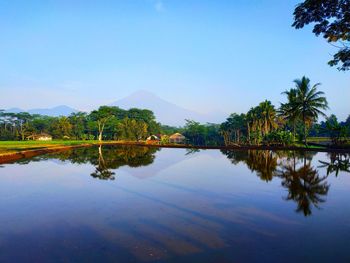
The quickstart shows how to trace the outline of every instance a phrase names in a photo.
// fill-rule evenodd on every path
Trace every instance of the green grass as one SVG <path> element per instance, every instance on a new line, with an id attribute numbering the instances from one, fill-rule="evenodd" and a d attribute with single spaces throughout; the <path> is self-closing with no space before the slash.
<path id="1" fill-rule="evenodd" d="M 321 142 L 329 142 L 332 140 L 328 137 L 311 137 L 307 138 L 307 141 L 310 142 L 316 142 L 314 143 Z"/>
<path id="2" fill-rule="evenodd" d="M 94 144 L 99 142 L 97 141 L 93 141 L 65 140 L 54 140 L 50 141 L 0 141 L 0 154 L 7 153 L 13 153 L 25 150 L 30 150 L 47 148 L 59 146 L 68 146 L 86 144 Z"/>
<path id="3" fill-rule="evenodd" d="M 50 148 L 54 147 L 63 146 L 86 145 L 94 144 L 98 144 L 100 142 L 97 140 L 53 140 L 51 141 L 0 141 L 0 155 L 11 153 L 14 153 L 26 150 L 30 150 Z M 120 140 L 118 141 L 104 141 L 101 143 L 105 144 L 126 143 L 132 143 L 134 142 Z"/>

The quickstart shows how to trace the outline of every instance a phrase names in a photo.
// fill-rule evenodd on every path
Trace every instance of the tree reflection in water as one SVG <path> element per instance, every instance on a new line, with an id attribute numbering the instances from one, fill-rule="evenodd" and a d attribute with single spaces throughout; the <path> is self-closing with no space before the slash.
<path id="1" fill-rule="evenodd" d="M 311 215 L 313 207 L 319 208 L 324 201 L 330 187 L 326 180 L 327 176 L 333 173 L 337 176 L 340 171 L 344 171 L 350 173 L 349 154 L 344 154 L 334 153 L 328 154 L 329 162 L 320 161 L 321 165 L 317 168 L 326 168 L 328 174 L 324 176 L 319 176 L 319 171 L 312 166 L 312 160 L 316 152 L 281 151 L 245 150 L 221 150 L 233 164 L 243 163 L 262 180 L 268 182 L 276 178 L 280 178 L 282 187 L 286 188 L 289 194 L 283 199 L 295 201 L 297 205 L 296 211 L 302 213 L 306 216 Z M 58 159 L 64 161 L 68 160 L 72 163 L 82 164 L 89 163 L 95 167 L 95 171 L 91 173 L 92 177 L 104 180 L 115 180 L 115 170 L 123 166 L 135 167 L 146 166 L 153 163 L 155 156 L 155 152 L 160 149 L 153 147 L 127 146 L 100 146 L 99 148 L 93 147 L 85 147 L 53 154 L 46 155 L 29 159 L 24 159 L 17 162 L 23 164 L 30 162 L 46 159 Z M 188 151 L 187 154 L 195 153 L 197 151 Z"/>
<path id="2" fill-rule="evenodd" d="M 111 171 L 106 164 L 106 163 L 103 157 L 102 146 L 103 145 L 100 145 L 98 151 L 99 155 L 98 160 L 98 165 L 95 166 L 95 172 L 91 173 L 91 175 L 92 177 L 104 180 L 114 180 L 115 178 L 114 176 L 115 172 Z"/>
<path id="3" fill-rule="evenodd" d="M 221 150 L 233 164 L 237 164 L 240 162 L 244 162 L 251 171 L 256 173 L 261 179 L 268 182 L 272 180 L 277 170 L 277 163 L 278 157 L 275 152 L 271 151 L 251 150 L 246 151 L 232 150 Z"/>
<path id="4" fill-rule="evenodd" d="M 278 176 L 282 179 L 282 186 L 288 189 L 288 194 L 285 200 L 292 200 L 297 203 L 297 207 L 296 212 L 302 212 L 306 216 L 312 215 L 312 206 L 319 208 L 319 204 L 325 202 L 325 200 L 323 197 L 327 195 L 329 189 L 329 185 L 325 180 L 327 176 L 319 176 L 318 171 L 311 166 L 311 161 L 304 157 L 302 165 L 298 167 L 294 157 L 292 163 L 288 163 L 281 165 L 281 169 Z"/>
<path id="5" fill-rule="evenodd" d="M 85 163 L 90 163 L 95 167 L 95 171 L 89 175 L 93 177 L 103 180 L 115 180 L 115 170 L 123 166 L 135 167 L 146 166 L 154 162 L 155 156 L 155 152 L 160 149 L 153 147 L 127 146 L 120 146 L 116 147 L 112 146 L 104 146 L 100 145 L 98 148 L 94 147 L 89 147 L 79 148 L 54 154 L 50 154 L 42 157 L 39 159 L 49 159 L 56 158 L 62 161 L 66 161 L 68 160 L 72 163 L 82 164 Z"/>
<path id="6" fill-rule="evenodd" d="M 294 200 L 297 204 L 296 212 L 301 212 L 306 216 L 312 215 L 312 206 L 319 208 L 321 203 L 325 201 L 324 197 L 327 195 L 329 189 L 329 185 L 326 181 L 326 176 L 322 177 L 315 168 L 312 167 L 311 163 L 313 156 L 317 153 L 311 152 L 279 151 L 249 150 L 247 151 L 227 150 L 223 150 L 223 152 L 232 163 L 237 164 L 241 162 L 245 163 L 249 169 L 257 174 L 261 180 L 267 181 L 271 181 L 274 177 L 278 177 L 282 179 L 281 185 L 288 190 L 288 194 L 285 200 Z"/>
<path id="7" fill-rule="evenodd" d="M 341 171 L 345 172 L 350 173 L 350 155 L 345 153 L 337 153 L 333 152 L 328 154 L 330 161 L 328 162 L 322 161 L 318 161 L 323 165 L 317 166 L 320 168 L 326 168 L 327 170 L 327 176 L 335 172 L 335 176 L 338 176 L 339 172 Z"/>

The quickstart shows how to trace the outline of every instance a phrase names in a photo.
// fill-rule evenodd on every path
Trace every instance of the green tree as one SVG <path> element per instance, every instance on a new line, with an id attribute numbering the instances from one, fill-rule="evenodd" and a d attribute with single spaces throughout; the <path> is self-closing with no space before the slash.
<path id="1" fill-rule="evenodd" d="M 296 133 L 296 126 L 297 122 L 300 117 L 300 112 L 299 112 L 293 109 L 296 103 L 297 95 L 297 90 L 293 88 L 284 92 L 281 94 L 285 94 L 287 97 L 287 102 L 285 103 L 281 103 L 281 105 L 279 111 L 279 116 L 280 116 L 292 126 L 293 134 L 293 141 L 295 141 Z"/>
<path id="2" fill-rule="evenodd" d="M 29 128 L 30 128 L 29 123 L 32 118 L 32 117 L 29 113 L 25 112 L 21 112 L 21 113 L 16 114 L 17 122 L 17 124 L 19 128 L 19 133 L 21 137 L 21 140 L 25 140 L 25 138 L 28 134 Z"/>
<path id="3" fill-rule="evenodd" d="M 95 110 L 91 112 L 89 116 L 91 120 L 95 122 L 97 126 L 98 132 L 98 140 L 101 141 L 102 141 L 103 137 L 103 132 L 107 122 L 117 113 L 119 108 L 117 107 L 102 106 L 97 110 Z"/>
<path id="4" fill-rule="evenodd" d="M 87 118 L 87 114 L 83 112 L 76 112 L 78 113 L 73 113 L 69 116 L 69 120 L 72 125 L 72 133 L 75 139 L 82 139 L 86 137 L 87 136 L 84 136 L 86 130 Z"/>
<path id="5" fill-rule="evenodd" d="M 184 136 L 189 140 L 191 144 L 198 145 L 203 145 L 205 144 L 206 130 L 205 126 L 193 120 L 186 120 L 186 123 L 184 127 Z"/>
<path id="6" fill-rule="evenodd" d="M 329 135 L 332 141 L 333 146 L 334 145 L 338 145 L 346 143 L 347 139 L 347 128 L 345 125 L 341 125 L 338 121 L 336 116 L 332 114 L 332 115 L 328 117 L 325 123 L 325 129 L 326 131 Z"/>
<path id="7" fill-rule="evenodd" d="M 246 130 L 246 118 L 245 114 L 241 114 L 233 113 L 226 119 L 226 121 L 220 125 L 220 132 L 224 139 L 225 146 L 226 145 L 230 145 L 232 142 L 240 144 L 242 136 Z"/>
<path id="8" fill-rule="evenodd" d="M 324 92 L 316 90 L 320 83 L 310 86 L 310 80 L 304 76 L 300 79 L 293 80 L 296 86 L 296 97 L 292 107 L 292 112 L 298 116 L 301 116 L 304 131 L 303 132 L 304 144 L 307 145 L 307 124 L 311 124 L 313 122 L 317 120 L 319 115 L 326 116 L 322 110 L 328 109 L 328 104 L 326 99 L 324 96 Z"/>
<path id="9" fill-rule="evenodd" d="M 54 121 L 51 127 L 52 127 L 52 132 L 53 136 L 57 138 L 61 138 L 70 137 L 71 135 L 72 129 L 72 125 L 67 117 L 61 116 L 63 117 L 60 117 Z"/>
<path id="10" fill-rule="evenodd" d="M 344 71 L 350 69 L 350 0 L 305 0 L 305 1 L 296 6 L 294 13 L 294 22 L 292 26 L 298 29 L 302 28 L 310 23 L 314 23 L 313 32 L 317 37 L 321 35 L 330 43 L 338 43 L 338 52 L 334 53 L 333 59 L 327 63 L 331 66 L 341 65 L 337 68 Z"/>
<path id="11" fill-rule="evenodd" d="M 248 141 L 249 143 L 258 144 L 260 143 L 261 137 L 262 121 L 260 108 L 258 107 L 252 107 L 247 113 L 247 129 Z"/>
<path id="12" fill-rule="evenodd" d="M 134 140 L 138 141 L 142 139 L 145 139 L 149 133 L 148 132 L 148 127 L 147 123 L 142 120 L 130 119 L 127 117 L 121 121 L 119 125 L 122 138 L 128 140 Z"/>
<path id="13" fill-rule="evenodd" d="M 274 107 L 271 103 L 270 101 L 266 100 L 265 101 L 259 104 L 259 105 L 261 116 L 263 119 L 263 135 L 266 135 L 271 131 L 277 128 L 276 117 L 276 111 Z"/>

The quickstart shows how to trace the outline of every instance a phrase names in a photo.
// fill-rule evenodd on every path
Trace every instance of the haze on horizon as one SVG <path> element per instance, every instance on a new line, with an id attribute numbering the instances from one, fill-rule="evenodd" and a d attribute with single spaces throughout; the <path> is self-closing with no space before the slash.
<path id="1" fill-rule="evenodd" d="M 349 72 L 340 72 L 326 65 L 335 49 L 321 38 L 316 38 L 311 32 L 311 26 L 299 31 L 291 27 L 294 7 L 299 1 L 254 0 L 250 1 L 205 1 L 192 0 L 186 1 L 164 0 L 102 1 L 97 2 L 77 1 L 52 1 L 44 3 L 40 1 L 14 1 L 0 2 L 0 33 L 2 37 L 0 43 L 0 108 L 20 107 L 25 109 L 51 107 L 64 104 L 81 110 L 90 110 L 100 105 L 110 104 L 139 90 L 147 90 L 166 100 L 185 108 L 201 112 L 217 110 L 225 112 L 244 112 L 266 99 L 278 106 L 284 99 L 281 92 L 293 86 L 292 80 L 307 75 L 313 83 L 321 82 L 320 90 L 325 91 L 330 107 L 329 113 L 334 113 L 342 120 L 349 115 L 350 81 Z"/>

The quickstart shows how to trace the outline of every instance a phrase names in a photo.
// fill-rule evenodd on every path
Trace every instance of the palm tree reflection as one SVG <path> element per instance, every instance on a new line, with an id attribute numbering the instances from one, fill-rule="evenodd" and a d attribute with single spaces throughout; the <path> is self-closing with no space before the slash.
<path id="1" fill-rule="evenodd" d="M 252 172 L 256 172 L 259 177 L 263 180 L 268 182 L 272 180 L 274 176 L 277 169 L 277 163 L 278 157 L 276 153 L 271 151 L 251 150 L 246 151 L 228 150 L 222 150 L 222 153 L 226 155 L 228 159 L 230 159 L 233 164 L 237 164 L 240 162 L 244 162 L 247 166 Z"/>
<path id="2" fill-rule="evenodd" d="M 233 164 L 237 164 L 240 162 L 244 162 L 250 170 L 256 172 L 260 179 L 269 182 L 275 177 L 281 178 L 281 185 L 288 190 L 288 194 L 285 200 L 291 200 L 297 203 L 297 212 L 301 212 L 306 216 L 312 215 L 312 207 L 320 208 L 320 204 L 326 201 L 324 198 L 327 194 L 329 189 L 329 185 L 326 181 L 327 176 L 320 176 L 318 170 L 312 167 L 311 163 L 313 156 L 317 153 L 311 152 L 279 151 L 275 152 L 271 151 L 253 150 L 245 151 L 224 150 L 222 151 Z"/>
<path id="3" fill-rule="evenodd" d="M 327 176 L 319 176 L 318 171 L 311 166 L 311 160 L 306 162 L 306 158 L 304 156 L 304 161 L 302 165 L 297 168 L 296 160 L 294 159 L 292 163 L 282 165 L 282 169 L 279 174 L 279 176 L 282 180 L 282 186 L 288 189 L 288 194 L 285 200 L 292 200 L 297 203 L 297 207 L 296 212 L 302 212 L 306 216 L 312 215 L 312 206 L 319 208 L 320 203 L 326 202 L 323 197 L 327 195 L 329 189 L 329 185 L 325 180 Z"/>
<path id="4" fill-rule="evenodd" d="M 246 163 L 248 167 L 251 171 L 255 171 L 259 177 L 263 180 L 267 182 L 272 180 L 274 176 L 277 169 L 277 159 L 278 159 L 275 153 L 271 151 L 266 151 L 250 150 L 252 151 L 248 151 L 248 158 L 246 159 Z"/>
<path id="5" fill-rule="evenodd" d="M 345 172 L 350 173 L 350 155 L 345 153 L 335 153 L 333 152 L 328 154 L 330 161 L 328 162 L 322 161 L 318 161 L 323 165 L 317 166 L 320 168 L 327 168 L 327 176 L 335 172 L 335 176 L 338 176 L 339 172 L 341 171 Z"/>

